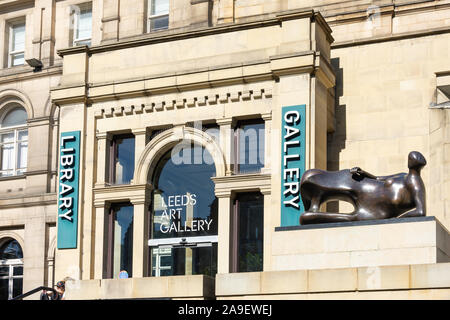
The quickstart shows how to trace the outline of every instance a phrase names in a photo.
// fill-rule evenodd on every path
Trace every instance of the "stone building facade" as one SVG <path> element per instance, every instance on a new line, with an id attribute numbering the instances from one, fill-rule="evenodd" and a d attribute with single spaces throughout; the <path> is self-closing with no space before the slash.
<path id="1" fill-rule="evenodd" d="M 23 266 L 23 292 L 67 277 L 67 295 L 73 299 L 143 298 L 322 298 L 386 298 L 449 298 L 450 216 L 449 167 L 450 27 L 450 1 L 406 1 L 192 0 L 44 0 L 26 1 L 0 0 L 0 97 L 0 128 L 2 153 L 0 160 L 0 248 L 21 248 L 23 255 L 0 261 L 10 271 Z M 421 174 L 427 189 L 427 218 L 343 226 L 304 228 L 298 226 L 301 203 L 297 197 L 300 174 L 310 168 L 338 170 L 359 166 L 377 176 L 407 171 L 407 154 L 413 150 L 420 151 L 429 162 Z M 4 270 L 0 276 L 11 298 L 18 280 Z M 352 206 L 341 201 L 327 204 L 329 211 L 350 212 Z M 8 114 L 25 110 L 26 120 L 8 125 Z M 129 279 L 117 279 L 126 273 Z"/>

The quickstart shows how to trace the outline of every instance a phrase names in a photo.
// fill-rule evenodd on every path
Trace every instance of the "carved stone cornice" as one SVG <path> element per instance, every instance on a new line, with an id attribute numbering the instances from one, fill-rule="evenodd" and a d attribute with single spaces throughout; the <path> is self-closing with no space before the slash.
<path id="1" fill-rule="evenodd" d="M 236 192 L 259 191 L 264 194 L 270 194 L 271 190 L 271 174 L 265 174 L 258 173 L 254 174 L 243 174 L 227 176 L 219 177 L 213 177 L 212 179 L 215 184 L 215 193 L 217 197 L 226 197 L 232 192 Z"/>
<path id="2" fill-rule="evenodd" d="M 134 204 L 149 202 L 148 198 L 153 187 L 149 184 L 143 184 L 135 185 L 131 184 L 129 185 L 119 185 L 100 187 L 96 187 L 93 189 L 94 197 L 94 207 L 98 208 L 100 207 L 104 207 L 106 203 L 110 203 L 124 201 L 129 201 Z"/>

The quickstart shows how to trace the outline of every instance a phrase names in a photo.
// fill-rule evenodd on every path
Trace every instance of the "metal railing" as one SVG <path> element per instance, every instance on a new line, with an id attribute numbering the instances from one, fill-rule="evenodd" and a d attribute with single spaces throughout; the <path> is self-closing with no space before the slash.
<path id="1" fill-rule="evenodd" d="M 56 290 L 52 288 L 43 286 L 40 286 L 28 292 L 15 297 L 8 300 L 22 300 L 22 299 L 40 291 L 44 290 L 48 291 L 52 291 L 54 295 L 57 294 Z"/>

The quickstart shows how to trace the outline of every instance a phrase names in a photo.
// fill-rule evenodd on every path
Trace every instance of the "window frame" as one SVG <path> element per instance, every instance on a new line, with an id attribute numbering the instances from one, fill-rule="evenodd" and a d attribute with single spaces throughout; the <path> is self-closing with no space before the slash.
<path id="1" fill-rule="evenodd" d="M 0 178 L 23 175 L 27 171 L 28 161 L 28 151 L 27 154 L 26 165 L 23 169 L 18 166 L 18 162 L 20 149 L 19 147 L 20 143 L 27 142 L 27 152 L 28 150 L 28 127 L 26 123 L 19 125 L 6 127 L 2 127 L 2 124 L 6 116 L 11 112 L 16 109 L 22 109 L 26 112 L 25 108 L 19 105 L 17 105 L 6 109 L 0 118 Z M 3 145 L 10 145 L 11 143 L 13 146 L 13 167 L 10 169 L 2 169 L 3 163 L 2 165 L 3 148 L 2 150 Z M 2 135 L 10 134 L 13 133 L 13 142 L 3 143 L 1 139 Z M 26 131 L 27 135 L 26 140 L 19 140 L 19 133 L 24 132 Z M 5 172 L 12 172 L 12 174 L 3 175 Z"/>
<path id="2" fill-rule="evenodd" d="M 240 210 L 240 203 L 247 200 L 252 197 L 257 195 L 262 197 L 262 212 L 261 214 L 262 224 L 264 227 L 264 196 L 261 192 L 257 191 L 248 191 L 246 192 L 242 192 L 236 193 L 232 202 L 231 211 L 230 237 L 231 242 L 230 251 L 230 272 L 233 273 L 246 272 L 250 272 L 245 270 L 244 271 L 240 270 L 240 243 L 239 239 L 240 233 L 240 221 L 241 217 Z M 260 271 L 263 271 L 264 263 L 264 230 L 262 230 L 262 238 L 261 240 L 263 249 L 262 252 L 262 256 L 263 260 Z M 243 197 L 246 200 L 242 200 Z"/>
<path id="3" fill-rule="evenodd" d="M 130 207 L 133 209 L 132 218 L 132 224 L 131 229 L 134 233 L 134 227 L 133 229 L 134 221 L 134 207 L 132 203 L 128 202 L 121 202 L 119 203 L 112 203 L 109 209 L 106 222 L 107 221 L 106 254 L 106 260 L 105 273 L 106 279 L 114 279 L 114 263 L 115 249 L 114 245 L 115 235 L 114 222 L 116 221 L 117 215 L 121 208 L 126 207 Z M 131 279 L 132 277 L 133 259 L 131 259 L 131 270 L 127 271 Z M 133 257 L 133 250 L 131 253 L 131 257 Z M 132 235 L 131 237 L 132 241 L 134 240 Z M 134 245 L 132 242 L 132 251 Z"/>
<path id="4" fill-rule="evenodd" d="M 12 21 L 8 22 L 8 57 L 8 65 L 7 63 L 8 68 L 23 66 L 25 63 L 25 53 L 26 45 L 25 47 L 26 39 L 26 20 L 25 16 L 20 18 L 15 19 Z M 14 32 L 14 28 L 15 28 L 23 25 L 24 29 L 24 46 L 23 50 L 13 50 L 14 42 L 13 44 L 14 35 L 13 37 Z M 24 59 L 24 63 L 16 65 L 13 65 L 14 57 L 18 55 L 22 55 L 23 53 Z"/>
<path id="5" fill-rule="evenodd" d="M 7 279 L 8 281 L 8 299 L 12 299 L 13 298 L 14 286 L 14 280 L 17 279 L 23 279 L 24 270 L 23 269 L 24 265 L 23 262 L 23 258 L 15 258 L 17 259 L 12 259 L 0 260 L 0 267 L 8 267 L 8 275 L 6 276 L 0 276 L 0 279 L 4 280 Z M 14 269 L 17 267 L 22 268 L 22 274 L 20 275 L 14 275 Z M 12 238 L 8 238 L 10 239 L 4 242 L 2 240 L 0 247 L 12 240 L 13 241 L 18 241 Z M 23 291 L 23 281 L 22 283 L 22 293 Z"/>
<path id="6" fill-rule="evenodd" d="M 79 11 L 75 10 L 73 14 L 73 20 L 72 41 L 72 46 L 74 47 L 84 45 L 91 46 L 92 40 L 92 21 L 93 23 L 92 14 L 93 12 L 92 7 L 92 2 L 86 2 L 78 4 L 72 6 L 78 7 Z M 83 10 L 87 10 L 85 9 L 90 9 L 91 15 L 91 32 L 90 37 L 84 38 L 79 38 L 77 37 L 79 32 L 79 22 L 82 9 Z M 80 42 L 89 42 L 89 44 L 84 44 Z"/>
<path id="7" fill-rule="evenodd" d="M 152 5 L 155 0 L 148 0 L 147 13 L 147 32 L 155 32 L 159 31 L 166 30 L 169 28 L 169 24 L 170 6 L 170 0 L 167 0 L 168 4 L 169 4 L 169 8 L 167 12 L 168 13 L 156 14 L 152 15 L 151 12 Z M 167 27 L 163 28 L 153 29 L 151 27 L 151 21 L 165 16 L 167 16 L 168 22 Z"/>
<path id="8" fill-rule="evenodd" d="M 122 139 L 134 139 L 134 144 L 136 147 L 136 140 L 135 136 L 131 133 L 126 133 L 124 134 L 119 134 L 112 136 L 109 146 L 108 172 L 108 183 L 111 185 L 130 185 L 131 181 L 127 183 L 117 183 L 116 178 L 116 160 L 118 153 L 118 147 L 117 140 Z M 136 169 L 135 167 L 135 160 L 133 164 L 133 174 Z M 136 154 L 134 150 L 134 161 L 136 158 Z"/>
<path id="9" fill-rule="evenodd" d="M 264 120 L 260 118 L 253 119 L 243 120 L 238 120 L 234 129 L 234 140 L 233 142 L 234 146 L 233 155 L 232 170 L 234 175 L 253 174 L 257 174 L 261 172 L 265 165 L 263 162 L 262 165 L 258 170 L 245 172 L 241 172 L 240 169 L 241 165 L 240 160 L 241 155 L 240 152 L 240 148 L 241 138 L 240 133 L 242 126 L 248 125 L 252 125 L 261 124 L 264 126 L 264 142 L 262 145 L 263 148 L 266 148 L 265 143 L 266 136 L 265 128 L 266 124 Z M 257 161 L 259 161 L 260 150 L 258 148 L 257 153 Z M 259 142 L 260 144 L 259 137 L 259 132 L 257 132 L 258 147 L 260 147 Z M 261 165 L 259 162 L 256 164 Z M 264 163 L 266 160 L 264 158 Z"/>

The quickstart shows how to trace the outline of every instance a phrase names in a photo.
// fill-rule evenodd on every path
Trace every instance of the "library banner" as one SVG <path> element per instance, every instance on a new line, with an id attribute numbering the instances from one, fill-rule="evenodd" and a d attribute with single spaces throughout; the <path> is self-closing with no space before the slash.
<path id="1" fill-rule="evenodd" d="M 61 133 L 60 142 L 59 182 L 58 191 L 58 230 L 57 243 L 58 249 L 72 249 L 77 247 L 78 214 L 79 188 L 80 145 L 80 131 Z"/>

